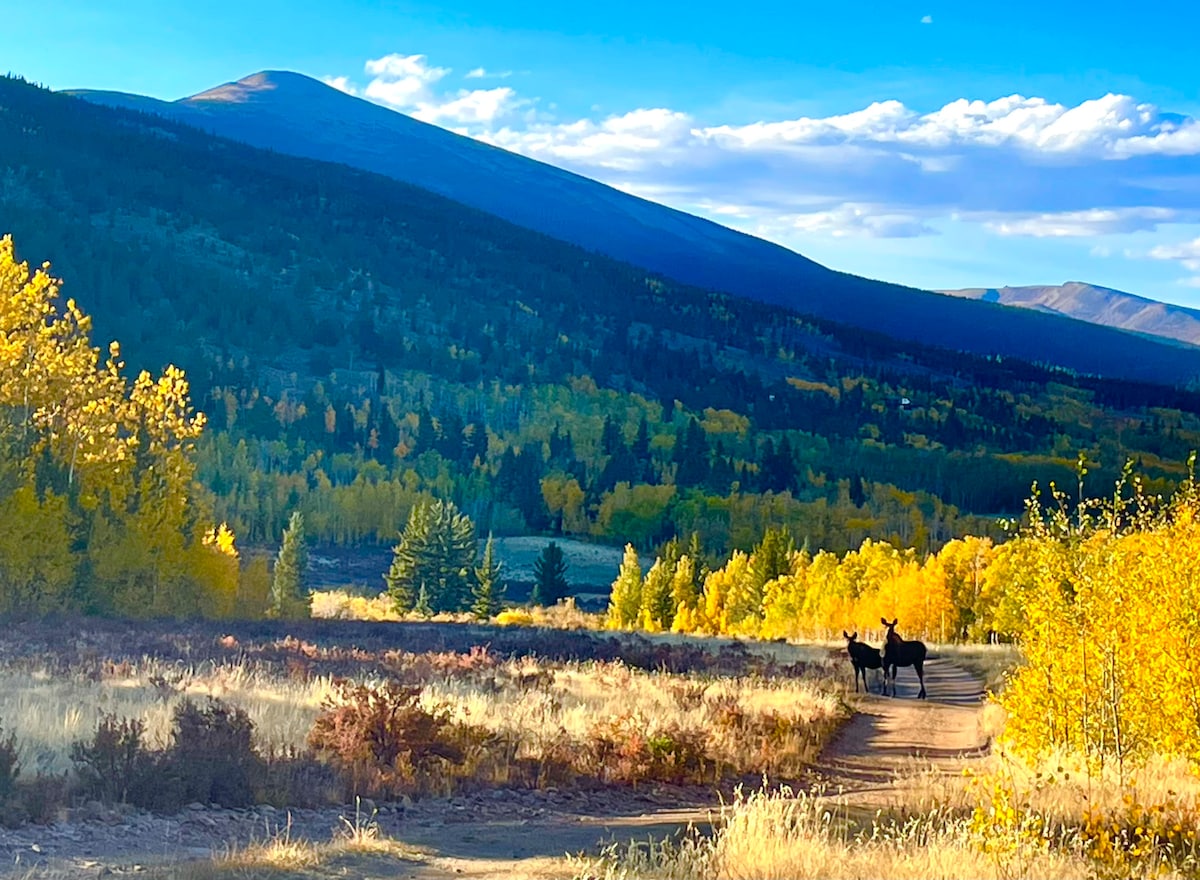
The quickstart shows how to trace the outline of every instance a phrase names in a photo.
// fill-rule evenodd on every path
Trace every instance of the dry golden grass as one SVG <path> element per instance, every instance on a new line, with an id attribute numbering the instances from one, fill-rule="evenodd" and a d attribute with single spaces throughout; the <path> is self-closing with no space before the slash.
<path id="1" fill-rule="evenodd" d="M 367 596 L 344 590 L 315 591 L 311 596 L 310 613 L 312 618 L 382 622 L 422 621 L 428 618 L 414 613 L 400 614 L 386 593 Z M 493 618 L 492 622 L 505 626 L 527 626 L 569 630 L 603 630 L 605 620 L 604 615 L 585 612 L 578 609 L 574 597 L 569 597 L 552 607 L 527 606 L 505 609 Z M 432 622 L 474 623 L 474 617 L 465 613 L 440 613 L 428 619 Z"/>
<path id="2" fill-rule="evenodd" d="M 717 829 L 711 837 L 694 834 L 677 843 L 646 843 L 609 849 L 602 857 L 572 860 L 578 880 L 750 880 L 864 880 L 884 877 L 899 880 L 995 880 L 1095 878 L 1096 866 L 1067 845 L 1056 849 L 1014 833 L 1010 839 L 991 841 L 990 847 L 972 828 L 969 821 L 945 811 L 932 811 L 899 821 L 881 815 L 868 830 L 851 835 L 834 802 L 785 790 L 739 797 L 716 817 Z M 1180 875 L 1165 871 L 1154 876 L 1175 877 Z"/>
<path id="3" fill-rule="evenodd" d="M 217 697 L 245 709 L 253 720 L 260 743 L 265 746 L 302 745 L 324 699 L 334 692 L 332 680 L 326 676 L 300 681 L 267 675 L 243 665 L 225 664 L 185 668 L 148 659 L 122 675 L 97 681 L 90 678 L 54 676 L 47 673 L 0 669 L 0 713 L 5 729 L 15 734 L 22 752 L 24 770 L 60 773 L 70 768 L 69 749 L 72 742 L 89 737 L 104 712 L 145 721 L 148 743 L 158 747 L 166 745 L 174 709 L 184 698 Z"/>
<path id="4" fill-rule="evenodd" d="M 517 757 L 541 758 L 540 749 L 563 747 L 563 737 L 581 743 L 597 721 L 629 714 L 645 719 L 647 733 L 673 728 L 707 731 L 705 699 L 723 699 L 749 715 L 773 712 L 827 734 L 844 714 L 844 687 L 836 662 L 795 648 L 786 660 L 811 659 L 803 678 L 699 678 L 690 675 L 635 670 L 620 663 L 548 663 L 531 657 L 503 661 L 492 674 L 435 675 L 424 683 L 421 700 L 429 708 L 445 704 L 454 719 L 509 735 L 521 744 Z M 71 743 L 90 737 L 102 713 L 143 720 L 149 746 L 166 746 L 175 708 L 186 698 L 216 697 L 247 711 L 255 725 L 257 744 L 264 749 L 303 748 L 323 702 L 338 692 L 331 676 L 293 678 L 263 671 L 261 667 L 235 663 L 172 664 L 148 658 L 104 677 L 64 676 L 20 669 L 0 669 L 0 716 L 5 730 L 17 735 L 24 773 L 69 771 Z M 737 742 L 723 745 L 722 753 L 737 753 Z"/>
<path id="5" fill-rule="evenodd" d="M 372 825 L 369 829 L 353 828 L 328 842 L 317 843 L 295 838 L 286 830 L 264 841 L 254 843 L 208 860 L 200 860 L 159 867 L 144 874 L 151 880 L 281 880 L 307 880 L 319 877 L 401 876 L 401 871 L 422 859 L 421 854 L 399 842 L 380 836 Z"/>

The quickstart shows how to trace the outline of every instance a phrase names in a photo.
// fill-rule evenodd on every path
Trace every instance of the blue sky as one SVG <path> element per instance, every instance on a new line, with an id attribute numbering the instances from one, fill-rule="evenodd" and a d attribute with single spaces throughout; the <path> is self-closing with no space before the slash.
<path id="1" fill-rule="evenodd" d="M 319 77 L 373 101 L 775 240 L 840 269 L 931 288 L 1088 281 L 1200 307 L 1200 109 L 1200 65 L 1192 64 L 1189 40 L 1200 28 L 1200 10 L 1191 4 L 907 2 L 718 4 L 613 0 L 597 4 L 464 2 L 451 9 L 422 3 L 308 2 L 188 2 L 46 0 L 10 4 L 6 17 L 5 68 L 54 88 L 109 88 L 174 99 L 262 69 L 291 69 Z"/>

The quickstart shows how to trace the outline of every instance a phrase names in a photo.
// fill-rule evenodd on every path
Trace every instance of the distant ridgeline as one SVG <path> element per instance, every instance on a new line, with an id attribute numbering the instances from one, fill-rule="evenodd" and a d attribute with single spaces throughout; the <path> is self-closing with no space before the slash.
<path id="1" fill-rule="evenodd" d="M 1079 376 L 1052 368 L 925 347 L 768 305 L 682 285 L 525 229 L 395 180 L 339 166 L 263 152 L 154 117 L 105 108 L 8 79 L 0 81 L 0 226 L 14 234 L 23 259 L 53 261 L 55 273 L 95 318 L 97 341 L 119 336 L 132 361 L 157 368 L 170 361 L 185 368 L 209 427 L 198 441 L 196 477 L 210 495 L 216 523 L 226 519 L 241 541 L 277 542 L 292 510 L 303 510 L 307 535 L 321 541 L 393 543 L 416 499 L 429 495 L 454 500 L 484 532 L 546 531 L 649 546 L 694 531 L 713 554 L 754 546 L 768 526 L 784 526 L 811 546 L 843 551 L 869 537 L 928 551 L 964 533 L 992 534 L 996 515 L 1018 513 L 1033 479 L 1071 484 L 1076 451 L 1087 449 L 1102 484 L 1131 456 L 1163 487 L 1179 478 L 1189 448 L 1200 444 L 1200 394 L 1167 385 Z M 1183 379 L 1200 372 L 1200 353 L 1093 328 L 1130 343 L 1126 353 Z"/>

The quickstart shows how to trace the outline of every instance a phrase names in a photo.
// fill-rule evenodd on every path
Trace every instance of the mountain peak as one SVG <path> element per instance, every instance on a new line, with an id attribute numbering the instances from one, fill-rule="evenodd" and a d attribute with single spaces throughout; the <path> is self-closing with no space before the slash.
<path id="1" fill-rule="evenodd" d="M 241 104 L 253 102 L 271 91 L 294 95 L 323 95 L 330 91 L 336 91 L 321 81 L 300 73 L 278 70 L 264 70 L 202 92 L 184 99 L 181 103 L 230 104 Z"/>
<path id="2" fill-rule="evenodd" d="M 1088 322 L 1200 346 L 1200 311 L 1151 299 L 1111 288 L 1077 281 L 1067 281 L 1060 285 L 1008 286 L 997 288 L 973 288 L 941 292 L 955 296 L 1063 315 Z"/>

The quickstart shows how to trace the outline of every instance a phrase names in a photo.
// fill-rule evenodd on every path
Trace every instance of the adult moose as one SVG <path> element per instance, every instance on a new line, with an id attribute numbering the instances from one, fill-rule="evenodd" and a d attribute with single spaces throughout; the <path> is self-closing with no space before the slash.
<path id="1" fill-rule="evenodd" d="M 870 692 L 867 676 L 867 669 L 881 670 L 883 666 L 880 650 L 858 641 L 857 630 L 852 636 L 843 631 L 843 635 L 847 640 L 847 649 L 849 657 L 855 672 L 855 689 L 857 694 L 859 675 L 862 677 L 864 691 Z"/>
<path id="2" fill-rule="evenodd" d="M 913 666 L 920 680 L 919 700 L 927 697 L 924 683 L 923 668 L 927 653 L 925 643 L 916 640 L 910 641 L 903 639 L 894 631 L 899 619 L 897 618 L 890 622 L 881 617 L 881 623 L 887 628 L 887 632 L 882 661 L 884 672 L 884 693 L 886 694 L 888 673 L 889 669 L 892 683 L 892 696 L 896 696 L 896 683 L 897 667 Z"/>

